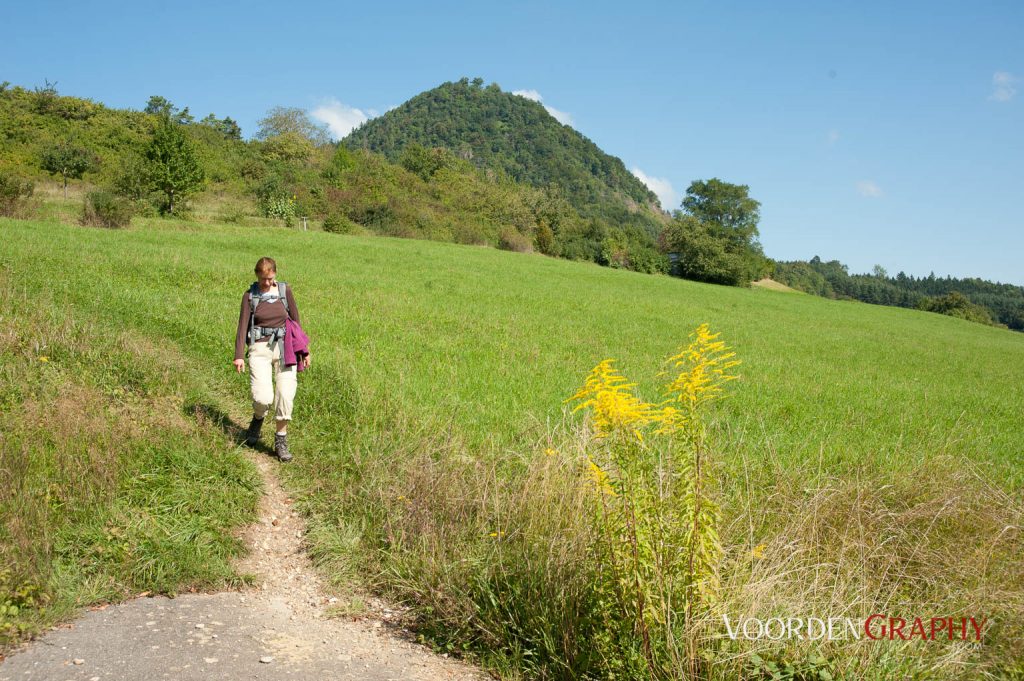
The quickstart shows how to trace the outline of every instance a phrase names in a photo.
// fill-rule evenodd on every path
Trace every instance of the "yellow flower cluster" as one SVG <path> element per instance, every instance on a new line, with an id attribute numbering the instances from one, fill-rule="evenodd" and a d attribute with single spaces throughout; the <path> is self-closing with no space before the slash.
<path id="1" fill-rule="evenodd" d="M 609 474 L 596 463 L 592 459 L 588 459 L 590 476 L 596 490 L 604 494 L 611 496 L 617 496 L 611 482 Z"/>
<path id="2" fill-rule="evenodd" d="M 651 404 L 642 401 L 633 394 L 634 384 L 630 383 L 612 366 L 614 359 L 605 359 L 592 370 L 583 387 L 574 395 L 565 401 L 583 400 L 575 407 L 574 412 L 587 407 L 592 407 L 595 433 L 599 437 L 603 437 L 617 430 L 628 427 L 635 429 L 652 421 L 658 414 Z"/>
<path id="3" fill-rule="evenodd" d="M 589 407 L 593 409 L 593 423 L 596 435 L 601 438 L 619 430 L 632 430 L 639 441 L 643 442 L 642 427 L 654 425 L 656 434 L 668 434 L 680 430 L 690 421 L 693 411 L 700 405 L 721 395 L 725 383 L 739 377 L 727 372 L 741 363 L 722 341 L 717 340 L 720 334 L 711 334 L 708 323 L 703 323 L 690 336 L 690 344 L 665 362 L 681 372 L 665 386 L 665 400 L 657 404 L 646 403 L 633 393 L 634 383 L 630 383 L 613 366 L 614 359 L 605 359 L 593 369 L 580 390 L 565 402 L 581 400 L 573 412 Z M 668 375 L 666 371 L 658 375 Z"/>
<path id="4" fill-rule="evenodd" d="M 735 359 L 736 353 L 729 351 L 724 341 L 717 340 L 721 333 L 712 334 L 707 323 L 699 325 L 694 333 L 690 335 L 691 342 L 689 346 L 667 360 L 673 369 L 681 369 L 680 373 L 666 385 L 666 394 L 670 397 L 665 403 L 679 403 L 684 411 L 691 411 L 703 403 L 714 399 L 723 393 L 723 385 L 729 381 L 734 380 L 739 376 L 727 372 L 742 362 Z"/>

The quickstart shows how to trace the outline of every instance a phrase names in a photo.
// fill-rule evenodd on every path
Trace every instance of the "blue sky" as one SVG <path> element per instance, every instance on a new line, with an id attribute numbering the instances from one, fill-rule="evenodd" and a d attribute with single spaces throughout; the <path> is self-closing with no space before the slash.
<path id="1" fill-rule="evenodd" d="M 150 95 L 159 94 L 197 114 L 230 115 L 251 135 L 260 116 L 276 104 L 316 110 L 338 128 L 398 104 L 424 90 L 465 75 L 535 96 L 608 152 L 618 156 L 676 208 L 690 181 L 713 177 L 750 186 L 751 195 L 762 203 L 761 240 L 768 255 L 778 259 L 836 258 L 861 273 L 878 263 L 894 273 L 976 276 L 1024 285 L 1024 35 L 1024 2 L 824 2 L 722 3 L 718 2 L 354 3 L 213 3 L 184 1 L 176 3 L 55 2 L 17 3 L 0 11 L 7 29 L 0 45 L 0 79 L 29 87 L 56 80 L 60 92 L 94 99 L 116 107 L 142 108 Z"/>

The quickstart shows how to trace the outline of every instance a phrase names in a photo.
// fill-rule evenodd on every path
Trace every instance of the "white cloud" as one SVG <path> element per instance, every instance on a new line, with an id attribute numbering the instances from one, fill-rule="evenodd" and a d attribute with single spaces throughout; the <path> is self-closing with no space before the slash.
<path id="1" fill-rule="evenodd" d="M 861 196 L 872 198 L 878 198 L 883 196 L 883 192 L 880 186 L 872 180 L 863 180 L 856 183 L 856 189 Z"/>
<path id="2" fill-rule="evenodd" d="M 657 195 L 663 209 L 667 211 L 671 211 L 679 207 L 680 196 L 668 179 L 649 176 L 637 167 L 634 166 L 631 170 L 632 174 L 636 177 L 652 191 Z"/>
<path id="3" fill-rule="evenodd" d="M 565 125 L 573 125 L 573 119 L 569 113 L 559 110 L 549 105 L 544 105 L 546 110 L 559 122 Z"/>
<path id="4" fill-rule="evenodd" d="M 829 146 L 833 146 L 838 142 L 840 138 L 840 134 L 838 130 L 833 129 L 828 131 L 827 136 L 827 142 Z"/>
<path id="5" fill-rule="evenodd" d="M 365 112 L 361 110 L 342 103 L 335 99 L 331 99 L 311 111 L 311 115 L 316 119 L 326 124 L 332 136 L 336 139 L 342 139 L 357 126 L 378 115 L 376 110 L 370 109 Z"/>
<path id="6" fill-rule="evenodd" d="M 537 102 L 542 102 L 542 97 L 538 91 L 534 90 L 516 90 L 511 93 Z"/>
<path id="7" fill-rule="evenodd" d="M 1008 72 L 1002 71 L 998 71 L 993 74 L 992 81 L 993 91 L 989 99 L 1000 102 L 1004 102 L 1008 101 L 1014 97 L 1017 91 L 1016 85 L 1020 79 Z"/>
<path id="8" fill-rule="evenodd" d="M 543 103 L 543 99 L 540 93 L 535 90 L 516 90 L 511 93 L 539 103 L 541 103 L 551 116 L 564 125 L 573 125 L 573 120 L 570 114 Z"/>

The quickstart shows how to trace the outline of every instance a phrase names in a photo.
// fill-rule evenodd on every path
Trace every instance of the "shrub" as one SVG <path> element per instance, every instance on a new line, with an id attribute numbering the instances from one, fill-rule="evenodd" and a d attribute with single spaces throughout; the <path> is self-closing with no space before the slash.
<path id="1" fill-rule="evenodd" d="M 554 235 L 553 231 L 546 221 L 541 220 L 538 225 L 535 232 L 534 241 L 535 245 L 538 250 L 546 255 L 555 255 L 555 250 Z"/>
<path id="2" fill-rule="evenodd" d="M 148 199 L 152 193 L 146 173 L 146 166 L 142 159 L 134 155 L 129 155 L 119 161 L 119 169 L 112 181 L 112 189 L 119 195 L 136 201 Z"/>
<path id="3" fill-rule="evenodd" d="M 134 211 L 132 202 L 107 191 L 95 191 L 88 194 L 83 208 L 82 224 L 112 228 L 122 228 L 128 226 Z"/>
<path id="4" fill-rule="evenodd" d="M 667 274 L 669 269 L 669 262 L 667 256 L 659 252 L 655 249 L 637 244 L 630 246 L 629 258 L 632 269 L 638 272 Z"/>
<path id="5" fill-rule="evenodd" d="M 491 244 L 483 230 L 479 225 L 470 222 L 458 221 L 452 227 L 452 239 L 455 243 L 471 245 L 481 245 L 486 246 Z"/>
<path id="6" fill-rule="evenodd" d="M 263 181 L 256 189 L 257 202 L 261 213 L 266 217 L 284 219 L 286 226 L 291 226 L 296 215 L 295 195 L 290 193 L 285 187 L 280 178 L 270 177 Z"/>
<path id="7" fill-rule="evenodd" d="M 533 247 L 530 239 L 512 227 L 504 227 L 499 234 L 498 243 L 498 247 L 503 250 L 525 253 L 532 252 Z"/>
<path id="8" fill-rule="evenodd" d="M 363 231 L 359 226 L 343 215 L 337 214 L 332 214 L 323 220 L 323 230 L 327 232 L 341 234 L 351 234 Z"/>
<path id="9" fill-rule="evenodd" d="M 0 216 L 11 217 L 24 217 L 28 206 L 28 202 L 34 191 L 34 185 L 31 181 L 0 171 Z"/>
<path id="10" fill-rule="evenodd" d="M 239 167 L 239 174 L 243 179 L 257 181 L 263 180 L 267 174 L 267 169 L 266 164 L 261 161 L 254 159 L 246 159 Z"/>
<path id="11" fill-rule="evenodd" d="M 941 296 L 929 297 L 922 300 L 918 305 L 918 309 L 943 314 L 978 323 L 990 325 L 995 325 L 988 310 L 983 306 L 975 304 L 965 295 L 957 291 L 953 291 Z"/>
<path id="12" fill-rule="evenodd" d="M 366 203 L 351 207 L 348 212 L 348 217 L 355 222 L 378 231 L 385 231 L 400 226 L 394 209 L 389 202 L 382 203 Z"/>

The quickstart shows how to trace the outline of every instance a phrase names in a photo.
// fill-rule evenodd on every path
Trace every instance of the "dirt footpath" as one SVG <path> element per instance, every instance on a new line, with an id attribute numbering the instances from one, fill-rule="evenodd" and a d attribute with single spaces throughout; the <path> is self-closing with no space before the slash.
<path id="1" fill-rule="evenodd" d="M 416 643 L 398 626 L 390 623 L 396 613 L 384 604 L 375 601 L 371 614 L 359 621 L 325 618 L 330 601 L 300 545 L 306 526 L 293 510 L 275 475 L 279 463 L 263 453 L 250 453 L 264 477 L 266 494 L 262 497 L 260 520 L 246 530 L 246 540 L 253 550 L 238 566 L 239 572 L 257 574 L 257 587 L 245 591 L 182 595 L 176 598 L 146 597 L 90 611 L 71 624 L 53 630 L 12 655 L 0 665 L 0 681 L 78 681 L 223 680 L 228 681 L 289 679 L 317 681 L 334 679 L 397 680 L 487 679 L 486 675 L 472 667 L 438 655 Z"/>

